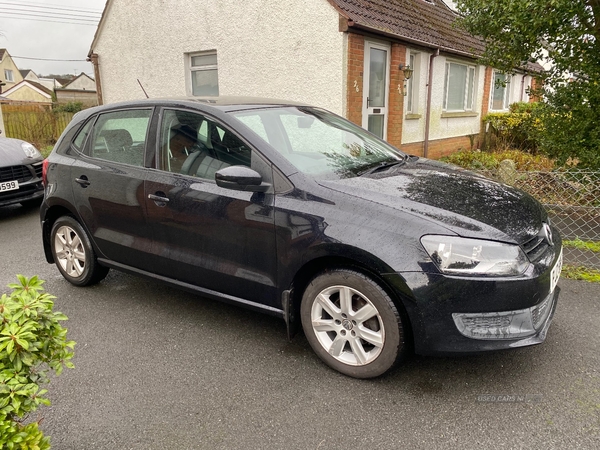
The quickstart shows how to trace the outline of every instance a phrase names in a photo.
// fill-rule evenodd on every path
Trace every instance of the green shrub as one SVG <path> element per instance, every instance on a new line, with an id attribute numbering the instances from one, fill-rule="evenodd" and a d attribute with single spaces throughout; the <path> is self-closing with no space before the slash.
<path id="1" fill-rule="evenodd" d="M 490 152 L 463 150 L 442 158 L 440 160 L 471 170 L 493 170 L 497 169 L 501 161 L 509 159 L 515 162 L 516 169 L 519 171 L 549 171 L 553 169 L 554 165 L 553 161 L 542 155 L 533 155 L 529 153 L 517 150 L 509 150 Z"/>
<path id="2" fill-rule="evenodd" d="M 68 318 L 60 312 L 53 312 L 53 296 L 45 293 L 42 287 L 43 281 L 37 277 L 27 278 L 18 274 L 19 282 L 8 286 L 13 290 L 9 295 L 4 294 L 0 299 L 0 317 L 2 321 L 0 335 L 0 449 L 50 449 L 49 440 L 38 427 L 36 422 L 23 424 L 25 417 L 34 411 L 41 405 L 50 405 L 49 401 L 46 397 L 47 390 L 40 387 L 49 382 L 48 376 L 50 372 L 60 375 L 64 367 L 72 368 L 73 349 L 75 342 L 66 340 L 67 329 L 59 324 Z"/>
<path id="3" fill-rule="evenodd" d="M 488 124 L 492 133 L 495 138 L 491 147 L 496 150 L 517 149 L 534 154 L 538 152 L 545 129 L 541 117 L 541 112 L 543 108 L 543 104 L 539 103 L 526 103 L 522 102 L 512 104 L 508 113 L 489 113 L 483 119 L 484 123 Z"/>
<path id="4" fill-rule="evenodd" d="M 580 168 L 588 168 L 594 170 L 600 169 L 600 109 L 598 105 L 600 101 L 600 86 L 595 78 L 588 80 L 580 79 L 567 83 L 559 90 L 547 94 L 548 102 L 540 111 L 540 119 L 545 125 L 545 131 L 540 138 L 540 147 L 543 152 L 550 157 L 557 160 L 560 165 L 570 162 Z"/>
<path id="5" fill-rule="evenodd" d="M 67 113 L 76 113 L 82 110 L 83 110 L 83 103 L 81 102 L 67 102 L 69 103 L 59 104 L 54 104 L 53 107 L 53 111 L 56 113 L 66 112 Z"/>

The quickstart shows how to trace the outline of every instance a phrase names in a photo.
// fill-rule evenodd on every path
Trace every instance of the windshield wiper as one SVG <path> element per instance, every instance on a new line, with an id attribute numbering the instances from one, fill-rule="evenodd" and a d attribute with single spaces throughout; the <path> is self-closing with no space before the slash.
<path id="1" fill-rule="evenodd" d="M 359 176 L 368 175 L 391 168 L 392 167 L 404 164 L 407 158 L 405 156 L 402 160 L 384 161 L 379 163 L 375 166 L 365 170 L 359 173 Z"/>

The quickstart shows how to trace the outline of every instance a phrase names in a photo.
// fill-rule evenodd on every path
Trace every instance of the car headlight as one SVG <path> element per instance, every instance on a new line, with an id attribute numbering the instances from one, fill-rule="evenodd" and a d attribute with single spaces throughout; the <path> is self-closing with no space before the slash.
<path id="1" fill-rule="evenodd" d="M 529 264 L 528 258 L 519 246 L 491 241 L 439 235 L 428 235 L 421 238 L 421 242 L 429 255 L 441 272 L 448 274 L 471 276 L 481 275 L 486 276 L 514 276 L 522 274 Z"/>
<path id="2" fill-rule="evenodd" d="M 41 157 L 41 155 L 39 151 L 31 144 L 24 142 L 21 145 L 21 146 L 27 158 L 32 158 Z"/>

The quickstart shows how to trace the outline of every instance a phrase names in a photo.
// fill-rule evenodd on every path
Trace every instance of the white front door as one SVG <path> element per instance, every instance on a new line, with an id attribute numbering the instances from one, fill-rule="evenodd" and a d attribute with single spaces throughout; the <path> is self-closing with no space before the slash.
<path id="1" fill-rule="evenodd" d="M 365 43 L 363 101 L 363 122 L 362 126 L 381 138 L 386 139 L 387 135 L 387 122 L 390 63 L 390 46 L 378 43 L 366 41 Z"/>

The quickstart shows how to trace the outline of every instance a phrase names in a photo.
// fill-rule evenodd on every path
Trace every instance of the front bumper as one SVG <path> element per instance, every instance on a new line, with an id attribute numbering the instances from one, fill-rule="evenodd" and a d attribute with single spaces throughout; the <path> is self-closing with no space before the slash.
<path id="1" fill-rule="evenodd" d="M 409 318 L 414 342 L 414 349 L 417 354 L 430 355 L 477 353 L 488 351 L 514 348 L 543 343 L 555 311 L 560 291 L 558 286 L 553 289 L 553 268 L 557 267 L 554 276 L 559 273 L 562 243 L 559 241 L 545 256 L 542 260 L 532 264 L 523 276 L 515 278 L 466 278 L 447 276 L 429 271 L 423 272 L 407 272 L 387 275 L 386 279 L 398 292 Z"/>
<path id="2" fill-rule="evenodd" d="M 0 206 L 5 206 L 22 202 L 31 201 L 42 198 L 44 194 L 44 188 L 41 179 L 36 179 L 28 182 L 22 183 L 21 182 L 18 190 L 4 192 L 0 196 Z"/>
<path id="3" fill-rule="evenodd" d="M 544 341 L 555 311 L 560 290 L 556 288 L 543 302 L 530 308 L 516 311 L 507 311 L 495 313 L 473 314 L 466 314 L 454 313 L 453 317 L 456 327 L 463 336 L 471 339 L 481 341 L 475 345 L 474 351 L 482 347 L 481 340 L 492 344 L 489 349 L 514 348 L 542 343 Z"/>

